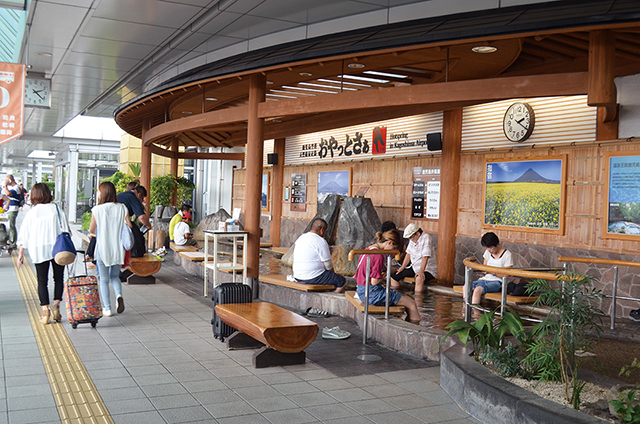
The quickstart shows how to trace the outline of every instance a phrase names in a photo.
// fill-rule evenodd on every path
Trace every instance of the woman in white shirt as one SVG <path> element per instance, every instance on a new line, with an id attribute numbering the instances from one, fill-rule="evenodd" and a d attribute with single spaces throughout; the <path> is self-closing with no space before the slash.
<path id="1" fill-rule="evenodd" d="M 17 241 L 19 249 L 17 263 L 18 267 L 22 266 L 24 261 L 24 250 L 28 249 L 30 257 L 35 266 L 38 284 L 38 294 L 43 313 L 39 320 L 43 324 L 48 324 L 52 314 L 53 320 L 59 322 L 61 318 L 59 307 L 64 287 L 64 266 L 58 265 L 53 259 L 53 249 L 57 236 L 64 231 L 69 231 L 69 226 L 63 211 L 54 204 L 50 189 L 43 183 L 38 183 L 33 186 L 30 195 L 32 206 L 26 214 L 20 228 Z M 54 279 L 54 302 L 51 309 L 48 288 L 48 276 L 50 263 L 53 269 Z"/>
<path id="2" fill-rule="evenodd" d="M 92 208 L 92 219 L 89 229 L 90 233 L 96 234 L 96 246 L 94 256 L 99 274 L 99 289 L 102 306 L 102 315 L 107 316 L 112 316 L 110 298 L 109 281 L 113 286 L 117 301 L 117 313 L 123 313 L 125 308 L 119 275 L 120 267 L 124 262 L 125 252 L 121 239 L 121 233 L 124 225 L 131 227 L 126 206 L 118 203 L 114 185 L 110 182 L 105 181 L 98 186 L 98 205 Z"/>

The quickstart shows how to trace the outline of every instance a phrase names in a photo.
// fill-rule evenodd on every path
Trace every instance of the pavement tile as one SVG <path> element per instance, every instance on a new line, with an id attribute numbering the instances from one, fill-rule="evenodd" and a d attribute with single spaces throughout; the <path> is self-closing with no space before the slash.
<path id="1" fill-rule="evenodd" d="M 289 397 L 282 396 L 273 396 L 275 397 L 259 398 L 246 400 L 250 405 L 260 413 L 282 410 L 289 409 L 297 409 L 299 406 L 288 398 Z"/>
<path id="2" fill-rule="evenodd" d="M 216 419 L 220 418 L 253 414 L 257 412 L 250 404 L 242 400 L 238 401 L 232 402 L 224 402 L 212 404 L 205 405 L 205 407 L 211 414 Z"/>
<path id="3" fill-rule="evenodd" d="M 296 424 L 312 423 L 317 421 L 317 418 L 316 418 L 308 412 L 302 409 L 291 409 L 287 410 L 282 410 L 278 411 L 266 412 L 261 415 L 265 416 L 271 424 L 285 424 L 298 423 Z"/>
<path id="4" fill-rule="evenodd" d="M 352 417 L 360 415 L 359 413 L 346 405 L 338 403 L 332 404 L 315 406 L 307 407 L 304 409 L 311 414 L 319 420 L 323 421 L 333 419 L 344 419 L 346 423 Z"/>

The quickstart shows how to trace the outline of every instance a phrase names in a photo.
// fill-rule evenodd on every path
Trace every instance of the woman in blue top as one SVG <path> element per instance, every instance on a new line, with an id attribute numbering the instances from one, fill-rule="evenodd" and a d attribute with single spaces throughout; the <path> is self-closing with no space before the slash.
<path id="1" fill-rule="evenodd" d="M 385 264 L 387 255 L 374 254 L 372 255 L 361 255 L 355 276 L 357 283 L 357 294 L 360 299 L 364 301 L 365 297 L 366 272 L 367 264 L 367 257 L 371 257 L 370 264 L 370 283 L 369 304 L 374 305 L 384 305 L 386 301 L 386 288 L 381 284 L 384 280 Z M 376 235 L 376 242 L 365 249 L 369 250 L 391 250 L 396 249 L 401 245 L 402 241 L 399 233 L 396 229 L 392 229 L 383 233 L 379 232 Z M 420 323 L 420 315 L 414 300 L 394 290 L 390 290 L 390 305 L 395 305 L 404 306 L 407 310 L 409 322 Z"/>

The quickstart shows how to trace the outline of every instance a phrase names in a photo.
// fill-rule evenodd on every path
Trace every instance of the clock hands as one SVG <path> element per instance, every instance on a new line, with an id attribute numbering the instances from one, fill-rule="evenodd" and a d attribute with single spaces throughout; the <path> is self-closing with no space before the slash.
<path id="1" fill-rule="evenodd" d="M 38 90 L 32 89 L 32 92 L 38 96 L 41 100 L 44 100 L 44 95 L 43 97 L 40 93 L 45 90 L 44 89 Z"/>
<path id="2" fill-rule="evenodd" d="M 523 121 L 527 118 L 525 117 L 521 118 L 523 119 L 517 120 L 516 118 L 515 122 L 517 123 L 526 130 L 528 130 L 528 128 L 522 124 L 522 120 Z"/>

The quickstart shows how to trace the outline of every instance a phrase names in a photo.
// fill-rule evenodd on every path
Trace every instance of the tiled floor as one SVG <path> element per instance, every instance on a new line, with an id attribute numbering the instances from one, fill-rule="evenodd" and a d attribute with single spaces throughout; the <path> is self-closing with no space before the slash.
<path id="1" fill-rule="evenodd" d="M 115 423 L 185 423 L 189 422 L 232 423 L 392 423 L 477 423 L 457 407 L 438 385 L 439 364 L 399 354 L 378 346 L 361 344 L 362 334 L 351 320 L 335 317 L 316 319 L 320 327 L 337 325 L 353 334 L 349 339 L 339 341 L 318 339 L 307 350 L 306 365 L 253 369 L 251 359 L 253 351 L 227 351 L 224 344 L 212 338 L 210 301 L 191 297 L 171 285 L 161 282 L 176 272 L 168 260 L 157 285 L 123 286 L 126 308 L 122 315 L 101 318 L 95 330 L 88 323 L 73 330 L 63 317 L 63 326 Z M 11 259 L 6 256 L 0 258 L 0 358 L 0 424 L 61 422 L 30 323 Z M 358 359 L 358 355 L 376 355 L 382 359 L 374 363 Z M 199 284 L 198 279 L 185 277 L 184 284 Z"/>

